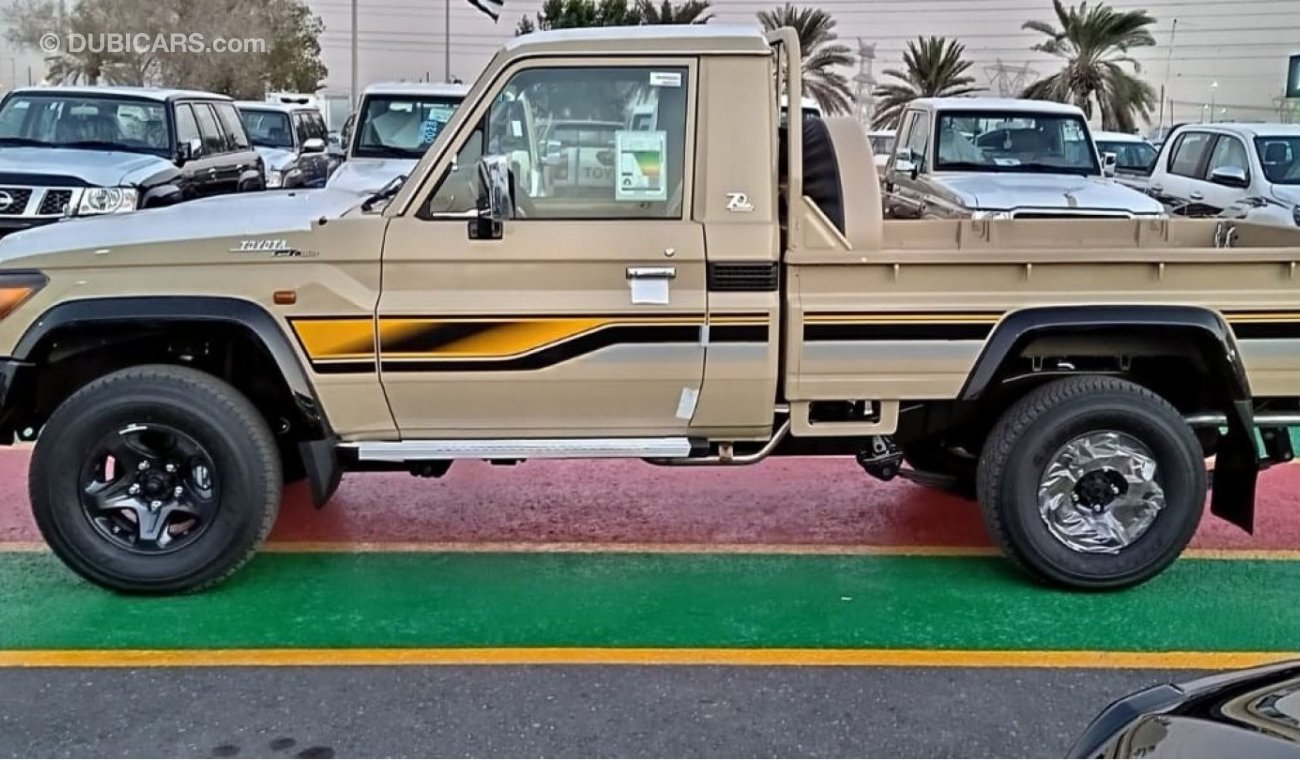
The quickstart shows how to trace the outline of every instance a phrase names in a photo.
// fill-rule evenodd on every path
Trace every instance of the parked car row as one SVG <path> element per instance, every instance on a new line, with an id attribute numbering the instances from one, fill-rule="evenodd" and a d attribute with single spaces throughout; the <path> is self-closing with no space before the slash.
<path id="1" fill-rule="evenodd" d="M 270 189 L 330 187 L 360 193 L 371 193 L 409 171 L 448 120 L 468 89 L 459 85 L 399 84 L 373 86 L 366 91 L 360 110 L 360 124 L 345 148 L 334 145 L 319 109 L 310 98 L 277 98 L 264 101 L 237 101 L 215 93 L 142 87 L 35 87 L 13 90 L 0 101 L 0 235 L 74 216 L 122 213 L 214 195 Z"/>

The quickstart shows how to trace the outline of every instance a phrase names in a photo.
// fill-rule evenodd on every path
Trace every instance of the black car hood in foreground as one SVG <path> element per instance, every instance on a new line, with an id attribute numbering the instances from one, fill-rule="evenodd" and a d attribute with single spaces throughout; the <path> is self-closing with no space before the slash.
<path id="1" fill-rule="evenodd" d="M 1115 702 L 1096 718 L 1067 755 L 1074 758 L 1300 758 L 1300 660 L 1275 665 L 1212 676 L 1177 685 L 1165 684 L 1148 689 Z"/>

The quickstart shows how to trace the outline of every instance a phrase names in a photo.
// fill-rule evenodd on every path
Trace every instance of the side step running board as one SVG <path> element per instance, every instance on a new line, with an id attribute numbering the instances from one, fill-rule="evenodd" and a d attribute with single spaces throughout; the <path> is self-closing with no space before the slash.
<path id="1" fill-rule="evenodd" d="M 424 440 L 343 443 L 341 447 L 355 452 L 358 461 L 392 462 L 468 459 L 503 460 L 514 459 L 671 458 L 689 457 L 692 449 L 690 441 L 684 437 L 665 438 L 600 438 L 566 439 Z"/>

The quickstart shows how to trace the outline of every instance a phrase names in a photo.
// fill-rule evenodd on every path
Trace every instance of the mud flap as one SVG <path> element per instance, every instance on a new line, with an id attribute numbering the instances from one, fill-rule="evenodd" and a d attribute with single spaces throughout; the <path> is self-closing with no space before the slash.
<path id="1" fill-rule="evenodd" d="M 318 509 L 324 506 L 334 494 L 340 484 L 342 473 L 337 454 L 337 439 L 330 438 L 318 440 L 304 441 L 299 444 L 299 452 L 303 463 L 310 489 L 313 505 Z"/>
<path id="2" fill-rule="evenodd" d="M 1211 513 L 1252 534 L 1259 461 L 1254 435 L 1253 420 L 1253 407 L 1250 401 L 1234 400 L 1229 410 L 1227 432 L 1220 438 L 1216 451 L 1211 504 Z"/>

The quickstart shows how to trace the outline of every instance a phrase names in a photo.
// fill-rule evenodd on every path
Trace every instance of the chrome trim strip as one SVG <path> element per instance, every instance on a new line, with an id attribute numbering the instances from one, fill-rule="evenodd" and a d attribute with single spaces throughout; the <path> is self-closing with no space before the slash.
<path id="1" fill-rule="evenodd" d="M 513 439 L 465 440 L 415 440 L 396 442 L 387 441 L 344 443 L 340 447 L 356 451 L 358 460 L 394 462 L 465 459 L 577 459 L 600 458 L 673 458 L 689 456 L 692 444 L 684 437 L 664 438 Z"/>

